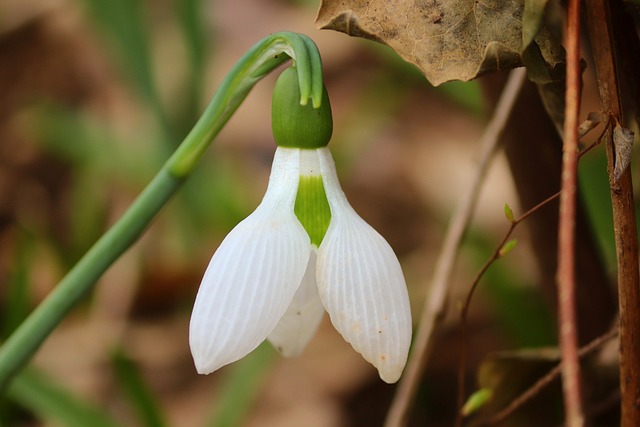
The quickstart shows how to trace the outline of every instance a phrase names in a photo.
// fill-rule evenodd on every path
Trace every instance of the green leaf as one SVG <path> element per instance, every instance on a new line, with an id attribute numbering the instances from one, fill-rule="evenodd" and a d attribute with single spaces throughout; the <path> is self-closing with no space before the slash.
<path id="1" fill-rule="evenodd" d="M 141 375 L 135 364 L 123 353 L 119 351 L 114 354 L 112 359 L 116 375 L 120 385 L 128 399 L 128 403 L 132 405 L 142 426 L 151 427 L 164 427 L 166 424 L 158 402 L 151 392 Z"/>
<path id="2" fill-rule="evenodd" d="M 122 427 L 115 420 L 100 408 L 75 396 L 42 374 L 30 370 L 26 370 L 16 377 L 7 391 L 7 396 L 14 402 L 33 412 L 43 421 L 50 421 L 54 420 L 66 427 Z"/>
<path id="3" fill-rule="evenodd" d="M 477 411 L 483 407 L 489 402 L 492 397 L 492 391 L 487 388 L 482 388 L 475 391 L 467 400 L 463 406 L 461 411 L 464 416 L 467 416 Z"/>
<path id="4" fill-rule="evenodd" d="M 515 221 L 513 212 L 510 206 L 506 203 L 505 202 L 504 209 L 505 216 L 510 223 L 514 223 Z"/>
<path id="5" fill-rule="evenodd" d="M 508 241 L 502 246 L 502 247 L 499 252 L 499 256 L 502 257 L 508 254 L 514 249 L 517 244 L 517 240 L 516 239 L 512 239 Z"/>

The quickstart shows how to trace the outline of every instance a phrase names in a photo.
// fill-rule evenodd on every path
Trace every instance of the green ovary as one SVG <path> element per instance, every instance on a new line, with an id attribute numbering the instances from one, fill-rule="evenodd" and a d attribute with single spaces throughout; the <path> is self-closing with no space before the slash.
<path id="1" fill-rule="evenodd" d="M 301 176 L 300 179 L 294 208 L 294 212 L 308 234 L 312 245 L 319 247 L 327 231 L 331 218 L 331 213 L 321 176 Z"/>

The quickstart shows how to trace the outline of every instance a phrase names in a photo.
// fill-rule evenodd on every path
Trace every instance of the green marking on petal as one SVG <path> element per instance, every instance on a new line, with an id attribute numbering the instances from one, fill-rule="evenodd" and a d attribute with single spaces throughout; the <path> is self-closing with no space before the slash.
<path id="1" fill-rule="evenodd" d="M 294 212 L 308 234 L 313 245 L 319 247 L 327 231 L 331 218 L 331 213 L 321 176 L 301 176 L 300 179 L 294 208 Z"/>

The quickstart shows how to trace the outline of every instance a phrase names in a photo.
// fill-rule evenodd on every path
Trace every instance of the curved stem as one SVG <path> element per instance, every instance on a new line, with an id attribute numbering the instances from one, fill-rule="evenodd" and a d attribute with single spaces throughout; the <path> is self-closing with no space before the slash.
<path id="1" fill-rule="evenodd" d="M 27 318 L 6 341 L 0 349 L 0 390 L 4 389 L 13 377 L 26 363 L 69 311 L 93 288 L 100 277 L 141 235 L 156 215 L 190 174 L 206 149 L 258 81 L 288 59 L 292 59 L 296 62 L 301 95 L 301 104 L 306 104 L 310 98 L 315 108 L 321 105 L 322 93 L 322 75 L 320 57 L 316 45 L 306 36 L 294 33 L 283 32 L 270 35 L 255 45 L 241 58 L 227 75 L 203 114 L 193 129 L 151 182 L 142 192 L 125 213 L 94 245 L 67 274 L 49 295 Z"/>

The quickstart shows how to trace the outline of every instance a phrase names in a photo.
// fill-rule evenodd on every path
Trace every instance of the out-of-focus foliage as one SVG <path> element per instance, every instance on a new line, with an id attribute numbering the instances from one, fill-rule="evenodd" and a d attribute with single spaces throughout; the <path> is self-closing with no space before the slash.
<path id="1" fill-rule="evenodd" d="M 29 409 L 42 419 L 54 420 L 65 426 L 72 427 L 85 427 L 89 425 L 99 427 L 118 427 L 122 426 L 100 408 L 85 401 L 81 397 L 74 396 L 59 385 L 38 373 L 30 371 L 23 371 L 13 382 L 7 392 L 8 397 L 22 406 Z"/>

